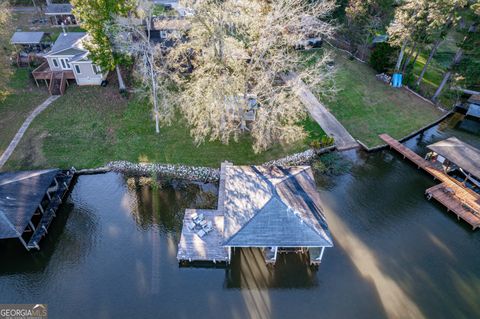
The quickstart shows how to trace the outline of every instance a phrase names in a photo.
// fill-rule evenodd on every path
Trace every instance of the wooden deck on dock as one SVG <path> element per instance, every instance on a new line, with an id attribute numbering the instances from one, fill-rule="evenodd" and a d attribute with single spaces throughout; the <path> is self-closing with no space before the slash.
<path id="1" fill-rule="evenodd" d="M 461 218 L 472 226 L 474 230 L 480 226 L 480 194 L 475 193 L 474 191 L 466 187 L 461 183 L 435 167 L 429 162 L 393 138 L 386 134 L 381 134 L 379 137 L 391 147 L 414 163 L 418 168 L 422 168 L 436 179 L 440 180 L 442 183 L 426 190 L 427 196 L 434 198 L 443 205 L 450 211 L 456 214 L 459 219 Z"/>
<path id="2" fill-rule="evenodd" d="M 228 250 L 223 245 L 224 236 L 223 238 L 224 218 L 223 211 L 213 210 L 187 209 L 185 213 L 180 241 L 178 247 L 177 260 L 190 262 L 203 261 L 224 262 L 228 261 Z M 197 234 L 195 230 L 190 230 L 187 225 L 193 221 L 192 217 L 195 213 L 199 215 L 203 214 L 206 221 L 212 221 L 214 230 L 202 237 Z"/>

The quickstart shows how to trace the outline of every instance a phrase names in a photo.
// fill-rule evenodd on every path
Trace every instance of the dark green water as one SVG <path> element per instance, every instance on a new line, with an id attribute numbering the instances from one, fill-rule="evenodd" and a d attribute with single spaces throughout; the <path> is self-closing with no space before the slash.
<path id="1" fill-rule="evenodd" d="M 429 177 L 392 152 L 385 151 L 374 154 L 348 153 L 348 157 L 355 162 L 350 173 L 340 176 L 319 178 L 318 183 L 326 216 L 334 238 L 335 247 L 326 251 L 323 262 L 318 270 L 312 269 L 297 255 L 282 256 L 274 269 L 268 269 L 256 251 L 244 250 L 236 254 L 230 269 L 179 268 L 175 259 L 184 207 L 215 207 L 216 187 L 211 185 L 176 183 L 154 191 L 147 187 L 141 187 L 121 175 L 113 174 L 80 177 L 42 246 L 42 251 L 26 253 L 16 241 L 0 242 L 0 303 L 49 303 L 50 318 L 352 318 L 480 318 L 480 231 L 472 232 L 468 225 L 458 221 L 439 205 L 424 198 L 424 190 L 435 184 Z M 441 133 L 436 127 L 406 144 L 423 155 L 426 144 L 454 134 L 462 139 L 480 147 L 480 136 L 444 127 Z"/>

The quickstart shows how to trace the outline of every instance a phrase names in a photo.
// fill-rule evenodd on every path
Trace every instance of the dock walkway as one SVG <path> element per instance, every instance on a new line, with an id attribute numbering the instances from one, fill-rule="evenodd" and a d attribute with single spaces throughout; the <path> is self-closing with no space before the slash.
<path id="1" fill-rule="evenodd" d="M 426 190 L 426 193 L 429 198 L 433 198 L 446 207 L 450 211 L 456 214 L 458 219 L 462 219 L 471 225 L 474 230 L 480 226 L 480 194 L 476 193 L 442 171 L 436 168 L 429 162 L 393 138 L 386 134 L 381 134 L 379 137 L 391 147 L 414 163 L 418 168 L 422 168 L 436 179 L 440 180 L 442 183 Z"/>

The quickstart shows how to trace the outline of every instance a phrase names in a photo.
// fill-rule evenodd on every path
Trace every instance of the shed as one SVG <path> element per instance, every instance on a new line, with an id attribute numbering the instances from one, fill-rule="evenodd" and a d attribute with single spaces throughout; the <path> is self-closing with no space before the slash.
<path id="1" fill-rule="evenodd" d="M 480 150 L 454 137 L 449 138 L 427 146 L 427 148 L 436 153 L 442 156 L 448 160 L 456 165 L 463 170 L 469 173 L 477 178 L 480 178 Z"/>
<path id="2" fill-rule="evenodd" d="M 67 3 L 67 4 L 48 4 L 45 10 L 45 15 L 53 16 L 58 15 L 71 15 L 72 13 L 72 5 Z"/>
<path id="3" fill-rule="evenodd" d="M 71 4 L 66 3 L 66 4 L 48 4 L 45 10 L 45 15 L 49 17 L 53 25 L 62 25 L 60 24 L 69 25 L 76 25 L 77 23 L 76 19 L 72 12 L 72 8 L 73 8 Z"/>

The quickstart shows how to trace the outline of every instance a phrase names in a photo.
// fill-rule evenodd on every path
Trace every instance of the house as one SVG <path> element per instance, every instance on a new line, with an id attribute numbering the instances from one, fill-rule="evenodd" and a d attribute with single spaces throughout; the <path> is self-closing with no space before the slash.
<path id="1" fill-rule="evenodd" d="M 321 205 L 320 197 L 316 188 L 312 170 L 309 166 L 286 167 L 246 166 L 235 166 L 229 163 L 223 163 L 221 167 L 218 206 L 217 210 L 204 210 L 186 209 L 181 237 L 178 247 L 177 259 L 181 262 L 230 262 L 234 249 L 249 248 L 261 249 L 267 264 L 275 264 L 279 252 L 309 253 L 310 264 L 320 264 L 326 247 L 333 247 L 333 241 Z"/>
<path id="2" fill-rule="evenodd" d="M 45 10 L 45 15 L 49 18 L 52 25 L 58 26 L 63 24 L 66 25 L 77 25 L 77 20 L 72 13 L 72 5 L 67 3 L 68 4 L 48 4 Z"/>
<path id="3" fill-rule="evenodd" d="M 38 85 L 37 80 L 49 80 L 49 89 L 51 94 L 62 94 L 69 80 L 74 80 L 79 85 L 101 85 L 106 78 L 108 72 L 103 72 L 100 67 L 94 64 L 89 58 L 89 53 L 85 46 L 86 41 L 88 41 L 88 37 L 87 33 L 81 32 L 72 32 L 68 33 L 64 32 L 57 39 L 49 52 L 43 56 L 47 61 L 31 73 Z M 56 89 L 57 83 L 59 91 Z"/>

